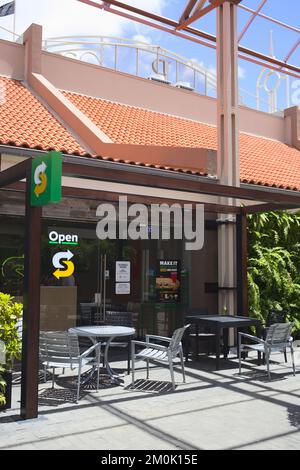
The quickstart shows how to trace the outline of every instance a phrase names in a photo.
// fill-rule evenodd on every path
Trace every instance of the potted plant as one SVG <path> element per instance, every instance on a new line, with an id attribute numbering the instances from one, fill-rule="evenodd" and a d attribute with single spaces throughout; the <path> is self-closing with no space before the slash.
<path id="1" fill-rule="evenodd" d="M 5 352 L 5 360 L 3 360 L 3 364 L 0 364 L 0 409 L 5 409 L 11 407 L 12 370 L 12 368 L 14 359 L 19 359 L 21 354 L 21 338 L 17 327 L 22 315 L 22 304 L 13 301 L 14 298 L 8 294 L 0 293 L 0 341 L 4 344 Z"/>

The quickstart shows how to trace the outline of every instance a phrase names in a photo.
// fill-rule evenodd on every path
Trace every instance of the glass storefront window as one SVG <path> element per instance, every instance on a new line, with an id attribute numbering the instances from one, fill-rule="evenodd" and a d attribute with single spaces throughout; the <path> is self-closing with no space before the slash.
<path id="1" fill-rule="evenodd" d="M 23 294 L 24 262 L 24 225 L 22 219 L 18 219 L 1 216 L 0 235 L 0 291 L 20 298 Z"/>
<path id="2" fill-rule="evenodd" d="M 205 230 L 205 247 L 199 251 L 186 251 L 184 241 L 178 240 L 98 240 L 96 233 L 96 208 L 101 201 L 64 198 L 60 206 L 50 206 L 43 209 L 43 224 L 41 246 L 41 330 L 63 330 L 76 325 L 98 324 L 105 321 L 105 313 L 109 311 L 121 311 L 132 312 L 135 326 L 140 337 L 148 333 L 168 335 L 183 322 L 183 317 L 188 307 L 205 309 L 213 313 L 217 312 L 217 294 L 206 292 L 205 284 L 217 282 L 217 230 Z M 24 217 L 1 217 L 0 238 L 0 290 L 21 297 L 23 293 Z M 178 260 L 180 264 L 180 301 L 172 301 L 172 296 L 167 296 L 168 302 L 158 301 L 156 279 L 158 275 L 157 266 L 158 260 Z M 129 281 L 117 286 L 116 262 L 128 262 L 130 274 Z M 215 219 L 213 215 L 206 214 L 206 218 Z M 12 215 L 14 210 L 12 205 L 11 209 Z"/>

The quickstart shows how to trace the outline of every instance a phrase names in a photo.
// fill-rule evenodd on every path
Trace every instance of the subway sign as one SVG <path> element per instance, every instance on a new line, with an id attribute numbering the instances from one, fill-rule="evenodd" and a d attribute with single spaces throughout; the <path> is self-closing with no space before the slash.
<path id="1" fill-rule="evenodd" d="M 51 203 L 57 203 L 61 201 L 62 185 L 61 181 L 62 179 L 62 154 L 59 152 L 52 151 L 45 155 L 32 159 L 31 182 L 31 206 L 42 206 Z"/>
<path id="2" fill-rule="evenodd" d="M 74 234 L 65 234 L 52 230 L 48 236 L 50 245 L 59 245 L 59 249 L 62 250 L 53 254 L 52 259 L 53 270 L 52 274 L 56 279 L 67 278 L 73 275 L 75 269 L 74 260 L 74 253 L 70 251 L 69 247 L 64 248 L 62 245 L 78 245 L 79 239 L 78 235 Z"/>

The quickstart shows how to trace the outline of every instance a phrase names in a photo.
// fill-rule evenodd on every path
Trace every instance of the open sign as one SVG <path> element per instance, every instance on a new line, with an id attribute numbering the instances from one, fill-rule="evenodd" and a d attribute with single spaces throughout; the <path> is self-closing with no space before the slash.
<path id="1" fill-rule="evenodd" d="M 52 244 L 65 244 L 77 245 L 78 243 L 78 235 L 74 234 L 62 234 L 55 231 L 51 231 L 49 234 L 49 243 Z"/>

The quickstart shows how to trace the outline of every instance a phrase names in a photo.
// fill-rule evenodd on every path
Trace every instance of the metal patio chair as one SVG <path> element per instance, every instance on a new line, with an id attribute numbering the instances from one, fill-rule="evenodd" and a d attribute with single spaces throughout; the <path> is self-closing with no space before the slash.
<path id="1" fill-rule="evenodd" d="M 264 354 L 267 367 L 268 378 L 271 379 L 269 362 L 271 353 L 277 351 L 285 352 L 286 348 L 290 348 L 291 352 L 292 365 L 294 376 L 295 374 L 294 352 L 293 347 L 293 339 L 291 336 L 291 332 L 293 327 L 293 323 L 277 323 L 272 325 L 267 329 L 266 338 L 262 339 L 245 333 L 239 332 L 239 374 L 241 374 L 241 355 L 243 350 L 254 350 Z M 256 344 L 242 344 L 242 339 L 243 337 L 254 342 Z"/>
<path id="2" fill-rule="evenodd" d="M 268 312 L 266 319 L 265 325 L 261 330 L 262 338 L 265 339 L 266 337 L 267 331 L 270 326 L 277 323 L 285 323 L 286 321 L 287 316 L 287 312 L 283 310 L 270 309 Z M 287 356 L 286 349 L 283 350 L 283 352 L 285 361 L 287 364 Z M 261 358 L 261 354 L 262 353 L 258 352 L 258 358 L 260 364 Z M 265 363 L 265 356 L 263 353 L 263 363 Z"/>
<path id="3" fill-rule="evenodd" d="M 183 382 L 185 383 L 185 374 L 182 345 L 181 341 L 186 329 L 190 327 L 190 325 L 186 325 L 183 327 L 175 330 L 171 338 L 154 335 L 146 335 L 146 342 L 133 340 L 131 341 L 132 373 L 132 384 L 134 384 L 135 366 L 135 360 L 145 360 L 147 364 L 147 380 L 149 377 L 149 363 L 151 362 L 163 364 L 168 364 L 169 366 L 171 377 L 173 390 L 175 390 L 175 381 L 174 376 L 173 363 L 179 354 L 180 358 L 183 378 Z M 135 346 L 143 346 L 142 350 L 136 353 Z M 167 346 L 153 342 L 149 342 L 152 341 L 157 341 L 167 343 Z"/>
<path id="4" fill-rule="evenodd" d="M 105 319 L 105 323 L 108 325 L 118 326 L 133 327 L 133 316 L 132 312 L 124 311 L 106 311 Z M 130 375 L 130 344 L 132 336 L 127 338 L 114 338 L 112 342 L 110 343 L 109 348 L 116 349 L 126 349 L 127 353 L 127 374 Z"/>
<path id="5" fill-rule="evenodd" d="M 52 369 L 52 388 L 54 388 L 54 376 L 56 368 L 62 368 L 64 373 L 64 368 L 70 368 L 71 370 L 78 369 L 77 390 L 77 397 L 76 402 L 78 402 L 80 393 L 80 383 L 82 368 L 87 365 L 94 365 L 97 369 L 97 391 L 99 387 L 100 353 L 101 343 L 95 344 L 81 354 L 80 353 L 78 335 L 67 332 L 48 332 L 40 332 L 40 344 L 39 346 L 40 360 L 44 368 L 44 380 L 46 383 L 47 377 L 47 369 Z M 95 351 L 95 356 L 90 355 Z"/>

